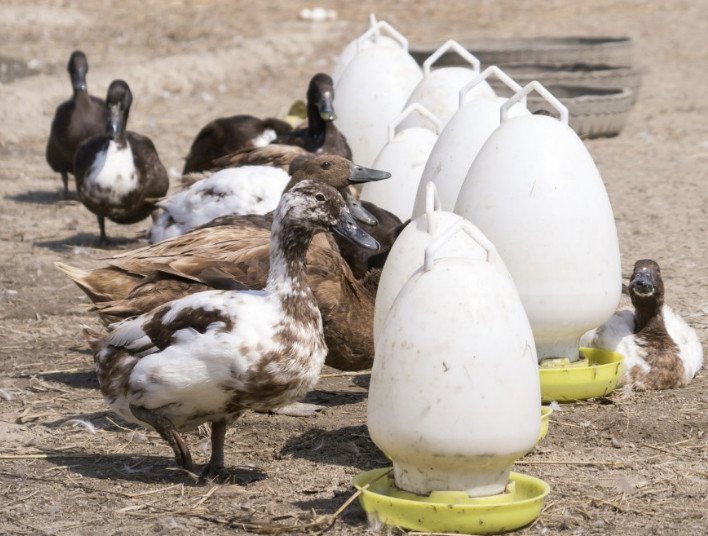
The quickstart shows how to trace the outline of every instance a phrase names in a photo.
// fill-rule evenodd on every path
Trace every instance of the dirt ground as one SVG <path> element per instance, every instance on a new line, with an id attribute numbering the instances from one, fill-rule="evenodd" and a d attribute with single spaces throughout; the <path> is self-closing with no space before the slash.
<path id="1" fill-rule="evenodd" d="M 553 35 L 631 35 L 638 43 L 636 59 L 643 70 L 643 88 L 621 136 L 586 142 L 605 180 L 617 220 L 625 276 L 637 258 L 654 258 L 661 264 L 669 303 L 696 328 L 705 347 L 708 340 L 708 237 L 708 106 L 702 90 L 708 83 L 708 3 L 685 0 L 668 3 L 609 0 L 588 2 L 487 0 L 328 2 L 339 14 L 338 21 L 317 23 L 297 20 L 304 2 L 180 1 L 135 1 L 4 0 L 0 6 L 0 97 L 0 476 L 0 534 L 170 534 L 275 533 L 275 526 L 299 525 L 292 533 L 304 533 L 307 522 L 320 531 L 328 526 L 318 516 L 334 513 L 352 493 L 351 478 L 361 471 L 388 464 L 368 437 L 365 418 L 367 377 L 325 377 L 307 400 L 328 406 L 313 419 L 248 414 L 227 432 L 227 464 L 235 467 L 239 484 L 199 487 L 188 475 L 174 470 L 170 450 L 155 434 L 131 427 L 105 410 L 79 326 L 97 324 L 82 293 L 52 266 L 55 260 L 86 267 L 112 252 L 92 248 L 98 232 L 94 217 L 77 202 L 60 202 L 60 179 L 44 162 L 44 148 L 54 107 L 70 94 L 65 63 L 72 49 L 82 48 L 90 59 L 89 90 L 102 97 L 112 78 L 126 78 L 135 93 L 129 128 L 151 136 L 174 180 L 195 133 L 209 119 L 228 114 L 282 115 L 294 99 L 302 97 L 311 74 L 328 69 L 340 48 L 364 29 L 369 10 L 388 20 L 412 40 Z M 539 521 L 518 534 L 622 535 L 705 535 L 708 498 L 706 373 L 684 389 L 663 392 L 615 394 L 606 399 L 564 406 L 553 415 L 549 436 L 515 468 L 546 480 L 553 488 Z M 359 504 L 352 504 L 338 518 L 328 534 L 357 535 L 370 530 Z M 107 224 L 120 249 L 138 247 L 144 224 L 125 227 Z M 199 463 L 209 454 L 206 434 L 188 436 Z"/>

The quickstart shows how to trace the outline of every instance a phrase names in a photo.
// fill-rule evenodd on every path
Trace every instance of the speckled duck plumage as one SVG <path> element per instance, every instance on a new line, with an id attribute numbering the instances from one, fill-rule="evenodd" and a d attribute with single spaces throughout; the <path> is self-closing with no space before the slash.
<path id="1" fill-rule="evenodd" d="M 174 449 L 177 463 L 189 469 L 192 461 L 178 431 L 192 428 L 207 420 L 213 423 L 212 446 L 221 444 L 221 452 L 214 451 L 204 474 L 208 477 L 218 476 L 223 470 L 223 427 L 248 409 L 263 411 L 283 406 L 300 398 L 315 385 L 327 354 L 319 308 L 306 280 L 305 256 L 314 233 L 333 228 L 372 245 L 373 241 L 358 230 L 340 195 L 332 187 L 311 181 L 304 181 L 283 195 L 275 215 L 269 248 L 270 266 L 264 291 L 212 291 L 200 292 L 168 303 L 151 312 L 116 325 L 105 339 L 89 333 L 102 393 L 111 407 L 126 419 L 155 427 Z"/>

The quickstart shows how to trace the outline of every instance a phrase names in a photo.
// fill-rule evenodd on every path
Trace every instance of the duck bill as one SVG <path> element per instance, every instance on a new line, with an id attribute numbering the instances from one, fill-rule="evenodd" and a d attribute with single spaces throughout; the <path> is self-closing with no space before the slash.
<path id="1" fill-rule="evenodd" d="M 632 279 L 629 284 L 629 288 L 634 291 L 635 294 L 642 296 L 646 296 L 651 295 L 654 291 L 654 286 L 652 278 L 650 274 L 646 272 L 638 272 Z"/>
<path id="2" fill-rule="evenodd" d="M 75 92 L 87 92 L 86 73 L 79 71 L 73 73 L 71 77 L 72 79 L 72 86 Z"/>
<path id="3" fill-rule="evenodd" d="M 350 174 L 347 181 L 351 184 L 356 184 L 386 179 L 391 177 L 391 174 L 388 172 L 370 168 L 368 168 L 351 163 L 350 170 Z"/>
<path id="4" fill-rule="evenodd" d="M 342 211 L 340 215 L 338 223 L 331 228 L 337 234 L 344 237 L 361 246 L 367 249 L 378 250 L 380 246 L 376 240 L 358 226 L 352 216 L 349 212 Z"/>
<path id="5" fill-rule="evenodd" d="M 358 199 L 347 188 L 343 196 L 348 207 L 353 217 L 358 221 L 371 226 L 374 226 L 378 224 L 378 220 L 365 208 L 363 206 L 360 200 Z"/>
<path id="6" fill-rule="evenodd" d="M 334 110 L 333 103 L 333 95 L 329 90 L 323 93 L 318 102 L 318 109 L 320 116 L 324 121 L 328 121 L 330 122 L 336 120 L 336 114 Z"/>
<path id="7" fill-rule="evenodd" d="M 113 139 L 117 138 L 120 134 L 123 128 L 123 120 L 121 111 L 119 107 L 114 105 L 109 107 L 109 114 L 107 128 L 107 135 Z"/>

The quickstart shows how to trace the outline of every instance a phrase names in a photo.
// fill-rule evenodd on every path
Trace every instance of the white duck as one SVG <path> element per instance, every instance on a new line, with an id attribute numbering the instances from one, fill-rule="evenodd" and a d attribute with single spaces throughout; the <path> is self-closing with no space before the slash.
<path id="1" fill-rule="evenodd" d="M 653 260 L 644 259 L 636 262 L 628 289 L 632 307 L 628 303 L 618 310 L 610 320 L 596 330 L 592 338 L 591 346 L 619 352 L 624 356 L 624 370 L 621 382 L 638 390 L 675 388 L 687 385 L 703 366 L 703 350 L 695 330 L 664 303 L 664 288 L 659 265 Z"/>
<path id="2" fill-rule="evenodd" d="M 188 188 L 158 202 L 157 206 L 162 209 L 148 232 L 149 243 L 154 243 L 183 234 L 218 217 L 226 215 L 265 214 L 274 210 L 278 204 L 282 193 L 290 178 L 288 172 L 280 168 L 267 166 L 245 166 L 221 169 L 207 178 L 197 181 Z"/>
<path id="3" fill-rule="evenodd" d="M 265 411 L 286 405 L 304 396 L 316 383 L 326 355 L 320 312 L 306 280 L 305 257 L 313 235 L 329 229 L 344 235 L 366 247 L 376 248 L 379 244 L 357 226 L 338 191 L 323 183 L 305 180 L 284 193 L 276 210 L 271 232 L 270 266 L 264 291 L 205 291 L 172 301 L 150 312 L 118 324 L 106 338 L 87 329 L 87 337 L 94 352 L 95 365 L 102 393 L 111 407 L 126 420 L 153 427 L 172 448 L 178 465 L 189 470 L 192 466 L 191 454 L 178 431 L 191 429 L 206 421 L 212 422 L 212 452 L 210 461 L 202 473 L 202 478 L 227 477 L 224 467 L 224 442 L 226 426 L 248 409 Z"/>

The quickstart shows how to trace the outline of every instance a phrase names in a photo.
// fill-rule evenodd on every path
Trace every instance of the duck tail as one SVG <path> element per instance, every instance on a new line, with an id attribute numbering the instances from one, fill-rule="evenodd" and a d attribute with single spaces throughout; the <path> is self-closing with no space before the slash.
<path id="1" fill-rule="evenodd" d="M 78 268 L 59 262 L 55 262 L 55 267 L 63 273 L 70 279 L 95 303 L 125 298 L 135 284 L 137 278 L 119 269 L 110 267 L 91 270 L 85 270 Z"/>
<path id="2" fill-rule="evenodd" d="M 94 354 L 97 354 L 103 347 L 105 339 L 105 335 L 99 331 L 86 325 L 82 325 L 82 332 L 85 339 Z"/>

